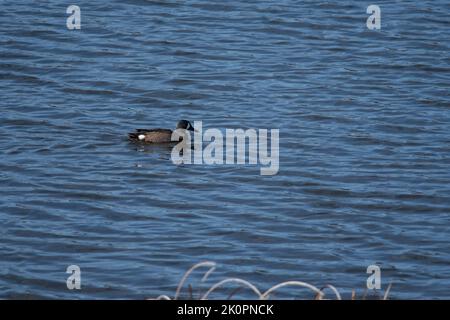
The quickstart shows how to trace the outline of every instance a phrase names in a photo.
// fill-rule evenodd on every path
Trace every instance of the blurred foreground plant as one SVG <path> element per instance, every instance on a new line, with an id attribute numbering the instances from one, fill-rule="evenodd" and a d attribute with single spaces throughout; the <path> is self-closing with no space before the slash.
<path id="1" fill-rule="evenodd" d="M 204 293 L 199 296 L 199 300 L 207 300 L 210 294 L 226 284 L 232 283 L 239 284 L 239 287 L 232 292 L 228 297 L 228 300 L 241 289 L 245 287 L 254 292 L 256 299 L 263 300 L 269 299 L 270 295 L 274 293 L 278 289 L 289 286 L 294 287 L 301 287 L 306 288 L 314 292 L 313 298 L 316 300 L 321 300 L 325 299 L 324 289 L 330 289 L 333 294 L 335 299 L 342 300 L 341 294 L 339 292 L 334 286 L 328 284 L 319 289 L 319 288 L 305 282 L 297 281 L 288 281 L 277 284 L 262 293 L 255 285 L 243 279 L 237 278 L 227 278 L 213 285 Z M 193 271 L 199 268 L 204 267 L 209 268 L 202 277 L 201 282 L 205 282 L 210 274 L 216 269 L 216 262 L 205 261 L 196 264 L 189 269 L 184 275 L 180 281 L 176 290 L 174 297 L 172 298 L 166 295 L 161 295 L 156 298 L 156 300 L 176 300 L 180 298 L 181 291 L 186 281 Z M 392 284 L 390 284 L 386 290 L 384 295 L 377 298 L 387 300 Z M 194 299 L 192 285 L 188 286 L 189 299 Z M 354 300 L 358 299 L 355 290 L 352 291 L 351 299 Z M 367 295 L 367 289 L 361 299 L 366 299 Z"/>

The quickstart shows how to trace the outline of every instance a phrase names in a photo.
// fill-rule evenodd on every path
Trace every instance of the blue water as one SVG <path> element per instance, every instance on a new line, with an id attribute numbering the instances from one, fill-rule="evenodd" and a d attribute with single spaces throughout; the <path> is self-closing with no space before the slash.
<path id="1" fill-rule="evenodd" d="M 166 294 L 172 296 L 183 273 L 193 264 L 207 259 L 219 263 L 209 282 L 199 285 L 199 271 L 190 282 L 198 292 L 227 276 L 247 279 L 263 290 L 283 280 L 302 280 L 317 286 L 333 284 L 348 298 L 352 289 L 362 294 L 366 286 L 366 267 L 374 263 L 381 267 L 382 291 L 392 282 L 391 299 L 450 299 L 450 54 L 450 2 L 442 0 L 424 1 L 246 1 L 147 1 L 141 0 L 60 2 L 0 1 L 0 298 L 106 298 L 141 299 Z M 179 119 L 203 121 L 203 128 L 280 128 L 280 170 L 276 176 L 261 176 L 258 165 L 173 165 L 168 147 L 139 147 L 126 141 L 127 132 L 143 127 L 173 128 Z M 82 290 L 67 290 L 65 269 L 75 263 L 82 271 Z M 381 30 L 366 29 L 366 7 L 372 3 L 381 6 Z M 66 29 L 67 5 L 76 3 L 81 9 L 81 30 Z M 312 297 L 305 289 L 280 292 L 279 297 Z M 251 298 L 252 293 L 242 290 L 239 296 Z"/>

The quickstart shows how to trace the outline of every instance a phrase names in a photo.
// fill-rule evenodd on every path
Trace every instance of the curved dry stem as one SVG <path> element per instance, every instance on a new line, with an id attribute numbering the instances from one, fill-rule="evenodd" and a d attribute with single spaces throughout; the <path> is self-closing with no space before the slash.
<path id="1" fill-rule="evenodd" d="M 324 296 L 323 292 L 316 287 L 307 283 L 298 281 L 288 281 L 276 285 L 269 289 L 264 293 L 261 295 L 261 299 L 267 299 L 269 295 L 269 294 L 282 287 L 289 286 L 296 286 L 305 287 L 315 292 L 316 293 L 319 300 Z"/>
<path id="2" fill-rule="evenodd" d="M 390 283 L 384 295 L 383 300 L 387 300 L 388 298 L 388 296 L 390 292 L 392 285 L 392 283 Z"/>
<path id="3" fill-rule="evenodd" d="M 238 292 L 244 287 L 240 286 L 238 287 L 232 291 L 226 299 L 226 300 L 230 300 L 232 296 L 236 294 Z"/>
<path id="4" fill-rule="evenodd" d="M 342 300 L 340 293 L 338 291 L 333 285 L 328 284 L 326 285 L 319 290 L 323 293 L 323 290 L 327 288 L 331 289 L 336 296 L 337 301 L 338 300 Z"/>
<path id="5" fill-rule="evenodd" d="M 196 264 L 189 269 L 184 275 L 181 280 L 177 288 L 175 295 L 174 300 L 177 300 L 178 298 L 182 288 L 186 280 L 193 271 L 198 268 L 203 267 L 208 267 L 210 268 L 202 279 L 202 281 L 206 280 L 206 279 L 211 272 L 215 269 L 216 264 L 215 262 L 205 261 L 206 262 L 201 262 Z"/>
<path id="6" fill-rule="evenodd" d="M 210 274 L 215 270 L 215 266 L 214 266 L 210 268 L 205 274 L 202 278 L 201 281 L 202 282 L 206 281 Z"/>
<path id="7" fill-rule="evenodd" d="M 161 295 L 156 298 L 154 299 L 147 299 L 150 300 L 171 300 L 171 298 L 166 295 Z"/>
<path id="8" fill-rule="evenodd" d="M 241 284 L 253 290 L 258 296 L 261 300 L 261 293 L 254 285 L 247 281 L 242 279 L 236 278 L 228 278 L 217 283 L 208 290 L 201 298 L 201 300 L 205 300 L 209 295 L 211 293 L 218 288 L 224 284 L 227 283 L 233 282 Z"/>

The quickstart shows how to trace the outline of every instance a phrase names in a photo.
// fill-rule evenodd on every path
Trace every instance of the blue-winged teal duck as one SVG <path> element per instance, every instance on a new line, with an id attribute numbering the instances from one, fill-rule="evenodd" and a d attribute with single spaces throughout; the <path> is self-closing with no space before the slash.
<path id="1" fill-rule="evenodd" d="M 136 132 L 130 133 L 128 135 L 130 140 L 135 142 L 156 143 L 167 143 L 174 142 L 171 137 L 173 130 L 167 129 L 155 128 L 157 129 L 136 129 Z M 180 120 L 177 124 L 176 129 L 185 129 L 191 131 L 195 131 L 194 128 L 190 122 L 186 120 Z"/>

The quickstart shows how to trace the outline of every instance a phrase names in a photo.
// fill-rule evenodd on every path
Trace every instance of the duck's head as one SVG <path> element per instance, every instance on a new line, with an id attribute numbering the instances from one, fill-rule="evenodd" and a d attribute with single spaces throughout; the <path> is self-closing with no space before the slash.
<path id="1" fill-rule="evenodd" d="M 176 129 L 185 129 L 191 131 L 195 131 L 195 130 L 192 124 L 187 120 L 180 120 L 177 124 L 177 125 Z"/>

